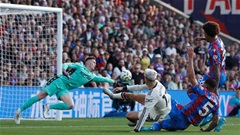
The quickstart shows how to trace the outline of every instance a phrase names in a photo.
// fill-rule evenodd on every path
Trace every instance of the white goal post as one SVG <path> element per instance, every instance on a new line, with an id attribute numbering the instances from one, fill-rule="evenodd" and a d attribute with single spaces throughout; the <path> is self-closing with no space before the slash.
<path id="1" fill-rule="evenodd" d="M 34 6 L 21 5 L 0 3 L 0 75 L 0 119 L 12 119 L 16 110 L 26 101 L 31 97 L 37 94 L 46 81 L 55 74 L 62 74 L 62 45 L 63 41 L 62 36 L 63 20 L 62 22 L 63 11 L 61 8 L 57 8 Z M 38 119 L 42 119 L 42 104 L 51 101 L 57 101 L 56 97 L 47 97 L 47 98 L 27 109 L 22 114 L 22 118 Z M 57 120 L 62 120 L 62 111 L 56 111 L 49 114 Z"/>

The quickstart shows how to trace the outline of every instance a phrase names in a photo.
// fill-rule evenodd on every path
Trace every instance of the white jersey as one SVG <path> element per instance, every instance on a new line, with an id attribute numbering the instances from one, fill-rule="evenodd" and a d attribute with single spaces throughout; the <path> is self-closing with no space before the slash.
<path id="1" fill-rule="evenodd" d="M 151 89 L 150 90 L 146 84 L 140 85 L 127 86 L 127 89 L 130 90 L 134 91 L 135 90 L 144 90 L 149 89 L 150 91 L 146 94 L 144 107 L 142 111 L 139 114 L 139 120 L 135 128 L 135 130 L 141 131 L 140 130 L 141 128 L 144 123 L 148 117 L 153 120 L 157 120 L 160 118 L 162 119 L 170 112 L 171 108 L 171 97 L 170 95 L 166 93 L 166 89 L 165 88 L 160 82 L 156 80 L 156 85 Z"/>

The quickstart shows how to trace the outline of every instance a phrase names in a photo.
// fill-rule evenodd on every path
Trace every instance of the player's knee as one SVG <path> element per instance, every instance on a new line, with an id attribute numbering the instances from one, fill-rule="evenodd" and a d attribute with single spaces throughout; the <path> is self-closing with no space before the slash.
<path id="1" fill-rule="evenodd" d="M 46 92 L 42 91 L 37 95 L 37 96 L 39 100 L 41 100 L 45 98 L 48 94 Z"/>
<path id="2" fill-rule="evenodd" d="M 133 116 L 131 112 L 128 112 L 126 115 L 127 120 L 128 119 L 132 119 L 132 115 Z"/>

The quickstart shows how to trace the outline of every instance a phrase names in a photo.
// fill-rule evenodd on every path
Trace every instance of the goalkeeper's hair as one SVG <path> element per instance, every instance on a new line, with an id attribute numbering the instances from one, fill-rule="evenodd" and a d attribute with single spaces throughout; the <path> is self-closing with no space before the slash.
<path id="1" fill-rule="evenodd" d="M 84 64 L 89 60 L 90 60 L 94 59 L 95 61 L 95 57 L 93 56 L 89 56 L 84 59 Z"/>
<path id="2" fill-rule="evenodd" d="M 203 29 L 209 36 L 214 37 L 220 33 L 220 28 L 218 23 L 211 21 L 209 21 L 205 23 L 202 28 L 203 28 Z"/>

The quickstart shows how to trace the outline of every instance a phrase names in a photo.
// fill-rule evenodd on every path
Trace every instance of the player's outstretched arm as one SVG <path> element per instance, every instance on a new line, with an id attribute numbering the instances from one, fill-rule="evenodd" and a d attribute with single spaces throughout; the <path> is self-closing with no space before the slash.
<path id="1" fill-rule="evenodd" d="M 190 82 L 192 85 L 193 86 L 194 86 L 198 83 L 197 82 L 195 75 L 193 64 L 194 51 L 193 47 L 189 46 L 187 49 L 188 51 L 189 61 L 187 69 L 188 73 L 188 77 Z"/>
<path id="2" fill-rule="evenodd" d="M 114 80 L 109 78 L 99 76 L 95 76 L 93 79 L 94 82 L 107 82 L 113 84 L 114 82 Z"/>

